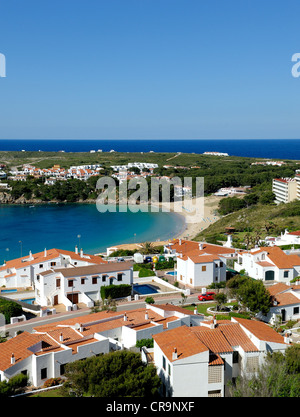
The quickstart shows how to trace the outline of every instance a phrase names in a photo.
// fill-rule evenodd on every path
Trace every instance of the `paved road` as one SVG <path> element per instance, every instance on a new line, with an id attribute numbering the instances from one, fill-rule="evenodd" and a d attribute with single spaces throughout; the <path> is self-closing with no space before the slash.
<path id="1" fill-rule="evenodd" d="M 76 311 L 67 312 L 56 314 L 52 316 L 41 317 L 37 317 L 26 321 L 14 324 L 10 324 L 5 326 L 5 331 L 9 331 L 9 336 L 15 336 L 16 332 L 21 331 L 26 331 L 31 333 L 34 327 L 42 325 L 60 321 L 65 320 L 69 318 L 79 317 L 90 313 L 90 308 L 83 308 Z M 127 311 L 145 307 L 145 301 L 132 301 L 130 302 L 122 302 L 117 305 L 117 311 Z M 155 299 L 155 304 L 165 304 L 167 303 L 177 305 L 181 305 L 181 296 L 170 296 L 168 297 L 159 297 Z M 186 304 L 199 303 L 197 296 L 199 294 L 195 294 L 188 296 Z"/>

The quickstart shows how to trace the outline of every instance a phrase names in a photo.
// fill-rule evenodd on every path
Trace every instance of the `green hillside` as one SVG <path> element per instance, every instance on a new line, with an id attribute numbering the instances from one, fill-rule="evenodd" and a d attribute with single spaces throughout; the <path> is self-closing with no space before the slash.
<path id="1" fill-rule="evenodd" d="M 257 235 L 261 238 L 268 236 L 277 236 L 287 228 L 290 231 L 300 230 L 300 201 L 296 201 L 290 203 L 277 205 L 273 204 L 264 205 L 260 204 L 245 208 L 222 217 L 221 219 L 211 225 L 196 236 L 194 240 L 199 241 L 205 239 L 207 242 L 216 243 L 226 240 L 225 227 L 232 227 L 236 229 L 233 235 L 234 242 L 236 247 L 240 247 L 247 237 Z"/>

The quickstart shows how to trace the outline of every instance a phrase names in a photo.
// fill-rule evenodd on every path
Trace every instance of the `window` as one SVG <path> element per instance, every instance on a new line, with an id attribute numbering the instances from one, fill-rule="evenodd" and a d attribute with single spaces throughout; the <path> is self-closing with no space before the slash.
<path id="1" fill-rule="evenodd" d="M 102 278 L 102 282 L 106 282 L 106 279 L 107 275 L 103 275 Z"/>
<path id="2" fill-rule="evenodd" d="M 284 271 L 284 278 L 288 278 L 289 276 L 289 271 Z"/>
<path id="3" fill-rule="evenodd" d="M 162 361 L 162 365 L 164 370 L 166 370 L 166 359 L 163 355 Z"/>
<path id="4" fill-rule="evenodd" d="M 52 262 L 51 261 L 50 266 L 56 266 L 56 262 Z"/>
<path id="5" fill-rule="evenodd" d="M 81 278 L 81 285 L 84 285 L 85 283 L 85 278 Z"/>
<path id="6" fill-rule="evenodd" d="M 39 264 L 39 268 L 43 268 L 43 264 Z"/>
<path id="7" fill-rule="evenodd" d="M 299 314 L 299 307 L 294 307 L 293 312 L 293 314 Z"/>
<path id="8" fill-rule="evenodd" d="M 65 373 L 65 365 L 67 364 L 61 364 L 60 367 L 60 375 L 64 375 Z"/>
<path id="9" fill-rule="evenodd" d="M 95 277 L 92 277 L 92 284 L 97 284 L 97 276 L 93 276 Z"/>
<path id="10" fill-rule="evenodd" d="M 122 277 L 123 273 L 118 273 L 117 276 L 117 281 L 122 281 Z"/>
<path id="11" fill-rule="evenodd" d="M 192 278 L 190 278 L 190 284 L 193 284 Z"/>
<path id="12" fill-rule="evenodd" d="M 69 280 L 68 283 L 68 287 L 73 287 L 74 281 L 75 280 Z"/>
<path id="13" fill-rule="evenodd" d="M 234 351 L 233 354 L 233 363 L 239 363 L 239 353 L 238 351 Z"/>
<path id="14" fill-rule="evenodd" d="M 224 262 L 220 262 L 220 267 L 223 267 L 224 264 L 222 263 Z"/>
<path id="15" fill-rule="evenodd" d="M 202 266 L 202 270 L 203 272 L 206 271 L 206 266 Z"/>
<path id="16" fill-rule="evenodd" d="M 168 366 L 168 375 L 171 375 L 171 367 L 169 363 Z"/>
<path id="17" fill-rule="evenodd" d="M 42 368 L 41 371 L 41 379 L 46 379 L 47 377 L 47 368 Z"/>
<path id="18" fill-rule="evenodd" d="M 56 288 L 60 288 L 60 279 L 58 279 L 60 278 L 56 279 Z"/>

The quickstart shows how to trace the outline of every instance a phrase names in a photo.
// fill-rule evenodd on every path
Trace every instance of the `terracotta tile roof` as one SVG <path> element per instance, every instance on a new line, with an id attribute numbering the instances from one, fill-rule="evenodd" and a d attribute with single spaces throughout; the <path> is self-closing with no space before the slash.
<path id="1" fill-rule="evenodd" d="M 150 309 L 141 308 L 141 309 L 132 310 L 127 312 L 102 312 L 89 314 L 76 318 L 72 318 L 50 324 L 35 327 L 34 330 L 39 333 L 46 332 L 50 334 L 55 331 L 54 335 L 56 340 L 59 340 L 59 334 L 65 327 L 63 326 L 74 326 L 77 324 L 82 324 L 83 328 L 83 336 L 90 335 L 125 326 L 128 326 L 136 330 L 140 330 L 141 326 L 146 326 L 151 325 L 151 321 L 152 321 L 158 324 L 162 324 L 164 329 L 166 329 L 169 322 L 178 320 L 178 317 L 174 316 L 165 318 Z M 146 310 L 148 313 L 148 318 L 145 317 Z M 124 318 L 125 313 L 127 317 L 126 322 Z"/>
<path id="2" fill-rule="evenodd" d="M 231 319 L 234 321 L 237 321 L 240 325 L 244 327 L 260 340 L 268 342 L 279 343 L 285 344 L 284 343 L 284 337 L 282 336 L 265 323 L 259 321 L 244 319 L 235 317 Z"/>
<path id="3" fill-rule="evenodd" d="M 293 286 L 286 285 L 285 283 L 278 283 L 267 287 L 267 289 L 269 292 L 271 296 L 278 294 L 282 292 L 289 291 L 287 290 L 293 289 Z"/>
<path id="4" fill-rule="evenodd" d="M 214 353 L 210 353 L 209 358 L 209 366 L 224 365 L 224 361 L 219 355 Z"/>
<path id="5" fill-rule="evenodd" d="M 205 326 L 199 326 L 195 327 L 190 328 L 198 338 L 211 352 L 218 353 L 232 352 L 233 350 L 226 338 L 224 336 L 222 332 L 219 328 L 210 329 Z"/>
<path id="6" fill-rule="evenodd" d="M 195 250 L 199 250 L 199 248 L 200 242 L 184 240 L 185 239 L 173 239 L 175 240 L 168 242 L 172 245 L 169 247 L 179 253 L 186 254 L 190 252 Z M 209 254 L 214 255 L 228 254 L 235 253 L 235 249 L 228 248 L 218 245 L 210 244 L 206 243 L 202 243 L 202 250 Z M 181 240 L 181 245 L 180 243 Z"/>
<path id="7" fill-rule="evenodd" d="M 258 350 L 248 337 L 239 324 L 234 323 L 230 322 L 229 324 L 223 325 L 220 326 L 220 330 L 221 330 L 224 336 L 232 347 L 240 346 L 245 352 L 253 352 L 258 351 Z"/>
<path id="8" fill-rule="evenodd" d="M 267 255 L 270 261 L 276 265 L 279 269 L 290 269 L 294 267 L 295 266 L 300 266 L 300 257 L 297 255 L 288 255 L 284 252 L 278 247 L 274 246 L 275 247 L 262 247 L 256 251 L 253 251 L 249 253 L 252 254 L 256 254 L 265 252 Z"/>
<path id="9" fill-rule="evenodd" d="M 273 300 L 276 300 L 278 304 L 278 305 L 282 306 L 287 305 L 300 304 L 300 300 L 297 296 L 290 292 L 286 292 L 284 293 L 280 293 L 275 296 L 273 296 Z"/>
<path id="10" fill-rule="evenodd" d="M 264 267 L 274 267 L 274 264 L 271 263 L 266 261 L 262 261 L 260 262 L 256 262 L 257 265 Z"/>
<path id="11" fill-rule="evenodd" d="M 216 255 L 210 254 L 203 250 L 202 251 L 200 250 L 195 249 L 183 255 L 180 259 L 187 260 L 188 258 L 192 260 L 193 262 L 197 264 L 202 263 L 210 263 L 216 260 L 220 260 L 220 257 Z"/>
<path id="12" fill-rule="evenodd" d="M 21 361 L 34 354 L 44 354 L 50 351 L 57 350 L 61 350 L 60 346 L 47 335 L 31 334 L 27 332 L 24 332 L 10 339 L 3 343 L 0 343 L 0 369 L 3 371 L 14 365 L 11 364 L 11 355 L 14 354 L 15 360 L 15 364 Z M 30 350 L 31 347 L 36 347 L 32 350 Z M 36 353 L 33 352 L 36 348 Z"/>
<path id="13" fill-rule="evenodd" d="M 159 346 L 170 362 L 174 362 L 203 352 L 208 351 L 208 349 L 199 339 L 187 326 L 182 326 L 177 328 L 153 335 L 153 339 Z M 175 347 L 177 350 L 177 359 L 173 359 L 172 356 Z"/>
<path id="14" fill-rule="evenodd" d="M 46 253 L 46 257 L 44 251 L 38 253 L 32 254 L 32 260 L 29 260 L 29 255 L 19 258 L 14 259 L 6 262 L 6 265 L 2 265 L 0 268 L 0 271 L 13 268 L 17 269 L 27 267 L 27 266 L 51 260 L 57 258 L 61 255 L 70 256 L 74 260 L 79 260 L 84 261 L 89 263 L 102 264 L 108 263 L 101 258 L 101 257 L 88 254 L 84 254 L 83 258 L 78 254 L 74 252 L 58 249 L 49 249 Z"/>
<path id="15" fill-rule="evenodd" d="M 165 311 L 174 311 L 182 313 L 186 315 L 194 315 L 194 313 L 190 310 L 182 308 L 182 307 L 166 303 L 168 304 L 159 304 L 155 305 L 155 308 L 157 308 L 161 309 Z"/>

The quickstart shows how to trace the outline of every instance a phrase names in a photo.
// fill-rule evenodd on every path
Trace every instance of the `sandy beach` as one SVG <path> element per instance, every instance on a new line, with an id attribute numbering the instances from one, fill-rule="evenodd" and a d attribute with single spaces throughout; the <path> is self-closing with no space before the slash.
<path id="1" fill-rule="evenodd" d="M 197 207 L 198 211 L 192 214 L 192 209 L 191 205 L 187 205 L 183 206 L 181 202 L 177 204 L 175 203 L 167 203 L 169 204 L 160 203 L 158 207 L 161 209 L 164 205 L 164 210 L 174 212 L 181 216 L 183 216 L 185 220 L 185 229 L 179 234 L 173 236 L 173 238 L 183 238 L 189 240 L 191 240 L 198 234 L 220 218 L 216 213 L 219 201 L 224 197 L 212 196 L 206 197 L 201 197 L 192 200 L 193 208 Z M 127 249 L 132 250 L 141 248 L 142 241 L 141 243 L 127 243 L 116 245 L 113 248 L 120 249 Z M 151 243 L 155 246 L 160 246 L 168 243 L 170 241 L 156 241 Z"/>
<path id="2" fill-rule="evenodd" d="M 213 195 L 206 197 L 201 197 L 194 199 L 189 203 L 188 202 L 182 203 L 180 202 L 176 203 L 170 203 L 170 211 L 177 213 L 179 215 L 184 216 L 186 225 L 185 230 L 181 232 L 179 236 L 173 236 L 178 238 L 179 237 L 184 238 L 188 240 L 192 239 L 203 230 L 207 228 L 211 224 L 215 222 L 220 218 L 217 214 L 217 210 L 219 202 L 223 197 L 218 197 Z M 160 206 L 164 205 L 164 203 L 161 203 Z"/>

